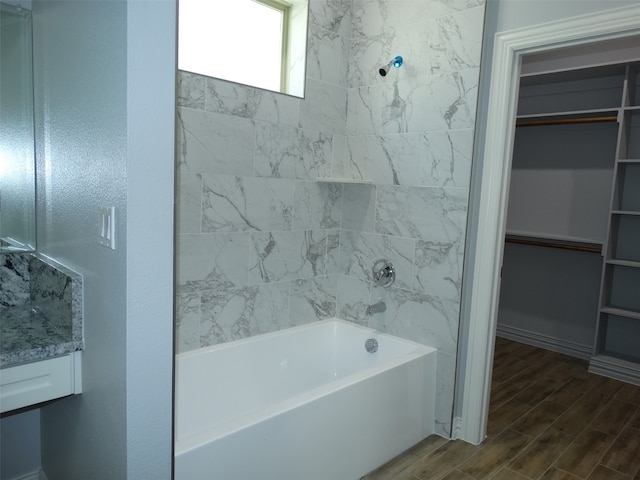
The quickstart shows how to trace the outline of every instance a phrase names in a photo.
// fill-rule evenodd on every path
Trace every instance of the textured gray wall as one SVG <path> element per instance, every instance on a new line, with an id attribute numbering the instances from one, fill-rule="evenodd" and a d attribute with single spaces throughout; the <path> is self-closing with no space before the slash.
<path id="1" fill-rule="evenodd" d="M 47 0 L 34 2 L 35 81 L 39 183 L 38 241 L 40 251 L 79 271 L 84 276 L 85 350 L 83 357 L 83 393 L 42 407 L 42 464 L 50 479 L 77 479 L 170 478 L 171 465 L 172 333 L 172 279 L 173 143 L 175 100 L 175 3 L 171 1 L 96 1 L 84 2 Z M 116 206 L 116 251 L 97 244 L 99 206 Z"/>

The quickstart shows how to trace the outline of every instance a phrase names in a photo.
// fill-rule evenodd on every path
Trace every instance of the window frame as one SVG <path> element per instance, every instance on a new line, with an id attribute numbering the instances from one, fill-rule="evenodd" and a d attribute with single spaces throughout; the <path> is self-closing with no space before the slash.
<path id="1" fill-rule="evenodd" d="M 280 65 L 281 69 L 280 82 L 281 91 L 288 91 L 290 72 L 290 50 L 289 46 L 290 42 L 290 24 L 292 5 L 289 3 L 282 0 L 252 0 L 255 2 L 278 11 L 282 13 L 281 52 L 281 60 Z"/>

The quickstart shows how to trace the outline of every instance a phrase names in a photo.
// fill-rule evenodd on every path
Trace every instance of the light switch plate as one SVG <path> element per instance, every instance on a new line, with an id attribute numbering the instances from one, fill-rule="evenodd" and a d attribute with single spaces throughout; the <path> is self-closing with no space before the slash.
<path id="1" fill-rule="evenodd" d="M 99 241 L 100 245 L 115 250 L 115 207 L 100 207 Z"/>

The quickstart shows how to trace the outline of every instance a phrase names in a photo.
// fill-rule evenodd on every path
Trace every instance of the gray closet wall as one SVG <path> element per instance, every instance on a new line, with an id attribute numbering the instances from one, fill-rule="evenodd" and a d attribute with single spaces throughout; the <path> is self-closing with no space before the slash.
<path id="1" fill-rule="evenodd" d="M 599 312 L 603 274 L 603 251 L 606 252 L 610 227 L 612 197 L 619 139 L 619 114 L 623 99 L 627 64 L 638 60 L 640 39 L 613 41 L 527 56 L 523 61 L 511 177 L 498 323 L 498 335 L 587 359 L 593 356 L 598 331 L 601 327 Z M 627 228 L 623 236 L 635 235 L 635 230 Z"/>

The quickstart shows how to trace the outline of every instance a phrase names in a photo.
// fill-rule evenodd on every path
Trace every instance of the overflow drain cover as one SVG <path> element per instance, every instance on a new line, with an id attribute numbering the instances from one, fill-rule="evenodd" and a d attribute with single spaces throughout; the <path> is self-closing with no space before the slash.
<path id="1" fill-rule="evenodd" d="M 370 338 L 365 341 L 365 345 L 364 345 L 367 352 L 371 353 L 375 353 L 378 349 L 378 344 L 377 340 L 373 338 Z"/>

